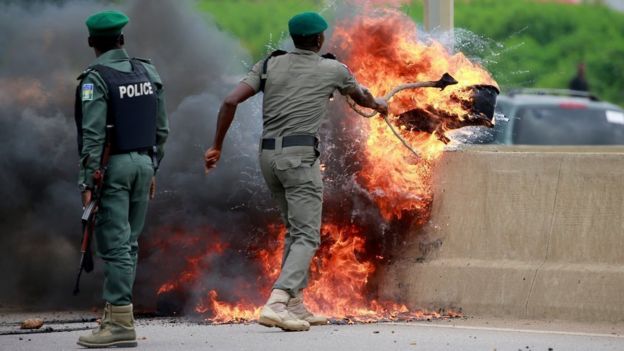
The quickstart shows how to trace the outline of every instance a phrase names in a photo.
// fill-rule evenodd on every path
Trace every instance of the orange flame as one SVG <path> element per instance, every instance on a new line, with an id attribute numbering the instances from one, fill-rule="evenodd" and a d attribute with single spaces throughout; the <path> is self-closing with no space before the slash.
<path id="1" fill-rule="evenodd" d="M 424 43 L 418 39 L 416 26 L 410 18 L 396 10 L 379 10 L 375 15 L 357 17 L 337 27 L 331 42 L 347 54 L 342 58 L 358 80 L 376 96 L 382 96 L 398 85 L 410 82 L 437 80 L 448 71 L 460 84 L 449 86 L 443 91 L 431 88 L 408 90 L 398 93 L 390 102 L 391 119 L 396 120 L 395 116 L 415 108 L 431 108 L 461 117 L 468 112 L 460 100 L 469 99 L 467 87 L 480 84 L 497 85 L 488 72 L 476 64 L 471 62 L 461 53 L 451 54 L 439 42 Z M 404 213 L 425 213 L 431 201 L 429 179 L 431 170 L 429 163 L 415 160 L 413 156 L 396 138 L 380 118 L 375 118 L 370 121 L 360 120 L 368 132 L 365 150 L 365 171 L 359 175 L 359 180 L 370 192 L 375 199 L 382 215 L 386 220 L 401 219 Z M 444 146 L 434 134 L 402 131 L 402 135 L 414 147 L 419 150 L 425 160 L 432 161 L 440 156 Z"/>
<path id="2" fill-rule="evenodd" d="M 199 278 L 201 271 L 208 268 L 204 263 L 206 256 L 215 254 L 217 255 L 222 254 L 227 247 L 227 244 L 216 242 L 208 245 L 200 254 L 185 258 L 186 262 L 186 265 L 182 272 L 173 280 L 161 284 L 157 291 L 157 295 L 161 295 L 180 288 L 180 287 L 194 284 Z M 185 237 L 184 233 L 179 231 L 175 233 L 172 241 L 176 241 L 184 243 L 186 241 L 190 244 L 196 244 L 199 240 L 199 238 L 192 238 L 189 240 Z"/>
<path id="3" fill-rule="evenodd" d="M 40 80 L 29 78 L 19 78 L 15 79 L 0 79 L 0 108 L 16 104 L 22 106 L 35 107 L 40 108 L 48 106 L 49 100 L 52 94 L 47 90 L 45 88 Z"/>
<path id="4" fill-rule="evenodd" d="M 407 320 L 439 318 L 440 314 L 435 312 L 411 311 L 404 305 L 391 302 L 383 302 L 368 299 L 367 286 L 369 278 L 375 271 L 375 265 L 372 261 L 359 258 L 358 256 L 365 253 L 365 239 L 360 229 L 356 225 L 341 227 L 326 223 L 322 229 L 322 244 L 316 259 L 311 266 L 311 282 L 305 293 L 305 298 L 308 308 L 312 311 L 337 318 L 346 318 L 349 323 L 358 322 L 372 322 L 381 318 L 392 319 L 401 318 Z M 206 319 L 213 323 L 237 323 L 255 320 L 259 316 L 261 305 L 244 299 L 232 302 L 220 300 L 217 290 L 211 288 L 200 300 L 194 308 L 195 312 L 206 315 Z M 282 246 L 269 250 L 261 250 L 256 258 L 262 270 L 270 279 L 264 281 L 274 281 L 279 273 Z M 271 227 L 271 234 L 282 244 L 285 233 L 285 227 Z M 181 276 L 197 276 L 199 267 L 190 263 L 189 271 L 183 272 Z M 259 291 L 267 297 L 271 289 L 270 285 L 258 286 Z M 171 283 L 165 283 L 160 289 L 169 288 Z"/>
<path id="5" fill-rule="evenodd" d="M 415 108 L 431 108 L 461 117 L 467 113 L 466 108 L 457 97 L 466 94 L 465 87 L 480 84 L 497 85 L 490 75 L 478 65 L 471 62 L 461 53 L 451 54 L 440 44 L 435 42 L 425 43 L 416 38 L 416 26 L 408 17 L 395 10 L 381 10 L 374 15 L 363 15 L 343 23 L 337 27 L 331 42 L 347 54 L 342 59 L 352 70 L 357 79 L 377 96 L 383 95 L 396 86 L 405 83 L 438 79 L 445 71 L 454 76 L 460 83 L 445 90 L 423 89 L 400 92 L 391 102 L 392 121 L 396 123 L 396 115 Z M 411 311 L 404 304 L 376 299 L 376 292 L 370 282 L 383 256 L 367 252 L 366 241 L 371 229 L 355 224 L 324 223 L 321 230 L 322 244 L 311 266 L 311 279 L 304 296 L 310 311 L 348 320 L 364 322 L 398 318 L 404 320 L 439 318 L 442 314 L 435 312 Z M 406 216 L 417 219 L 421 224 L 428 219 L 432 198 L 430 186 L 431 162 L 436 160 L 443 150 L 443 143 L 433 134 L 401 130 L 402 136 L 421 152 L 423 159 L 417 159 L 399 142 L 380 118 L 369 120 L 359 119 L 357 128 L 367 131 L 362 156 L 362 170 L 357 176 L 358 182 L 366 188 L 383 218 L 390 223 Z M 233 297 L 223 293 L 217 288 L 207 287 L 194 307 L 195 311 L 214 323 L 246 322 L 257 318 L 263 301 Z M 270 226 L 268 231 L 273 243 L 253 254 L 254 263 L 260 267 L 260 276 L 256 282 L 244 282 L 246 288 L 253 285 L 261 298 L 266 298 L 271 290 L 271 284 L 279 275 L 285 227 Z M 197 256 L 187 258 L 185 268 L 176 279 L 162 284 L 158 290 L 159 294 L 197 283 L 200 271 L 208 268 L 200 258 L 207 255 L 221 254 L 226 246 L 216 243 Z M 457 318 L 460 314 L 448 311 L 444 316 Z"/>
<path id="6" fill-rule="evenodd" d="M 238 301 L 235 303 L 228 303 L 219 301 L 217 292 L 214 290 L 210 290 L 205 300 L 203 300 L 196 306 L 195 311 L 202 314 L 209 312 L 211 313 L 210 321 L 214 323 L 233 323 L 250 321 L 258 318 L 261 307 L 249 302 L 243 301 Z"/>
<path id="7" fill-rule="evenodd" d="M 312 280 L 305 292 L 308 305 L 312 310 L 334 316 L 359 315 L 365 310 L 367 310 L 368 302 L 365 295 L 368 278 L 375 270 L 375 266 L 372 262 L 358 259 L 358 255 L 365 253 L 365 240 L 358 227 L 354 225 L 341 227 L 331 224 L 325 224 L 322 228 L 322 238 L 323 246 L 312 264 L 311 269 Z"/>

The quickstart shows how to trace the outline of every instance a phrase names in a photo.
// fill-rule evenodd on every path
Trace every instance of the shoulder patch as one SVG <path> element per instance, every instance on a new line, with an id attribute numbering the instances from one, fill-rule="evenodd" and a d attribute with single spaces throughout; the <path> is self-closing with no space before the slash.
<path id="1" fill-rule="evenodd" d="M 93 100 L 94 94 L 94 85 L 90 83 L 86 83 L 82 85 L 82 101 L 89 101 Z"/>

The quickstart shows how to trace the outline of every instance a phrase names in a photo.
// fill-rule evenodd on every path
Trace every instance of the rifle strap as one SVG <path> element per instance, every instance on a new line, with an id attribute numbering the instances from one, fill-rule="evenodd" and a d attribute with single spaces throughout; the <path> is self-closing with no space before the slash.
<path id="1" fill-rule="evenodd" d="M 265 87 L 268 76 L 267 72 L 268 70 L 268 63 L 271 58 L 284 55 L 289 53 L 283 50 L 275 50 L 263 61 L 261 75 L 259 90 L 260 91 L 264 92 Z M 323 58 L 328 59 L 336 60 L 336 56 L 331 53 L 325 53 L 327 54 L 321 55 Z M 330 94 L 330 99 L 332 96 Z"/>
<path id="2" fill-rule="evenodd" d="M 158 170 L 159 166 L 158 153 L 158 148 L 157 146 L 153 146 L 149 152 L 149 154 L 152 160 L 152 164 L 154 169 L 154 176 Z"/>
<path id="3" fill-rule="evenodd" d="M 285 54 L 287 54 L 287 52 L 283 50 L 275 50 L 263 61 L 260 83 L 259 91 L 265 92 L 264 91 L 268 74 L 267 76 L 268 64 L 269 60 L 274 57 L 281 56 Z"/>

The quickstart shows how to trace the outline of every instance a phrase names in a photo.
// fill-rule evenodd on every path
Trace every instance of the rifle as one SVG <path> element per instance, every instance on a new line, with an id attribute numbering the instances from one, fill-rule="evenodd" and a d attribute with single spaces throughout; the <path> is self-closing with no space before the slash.
<path id="1" fill-rule="evenodd" d="M 96 219 L 96 215 L 100 202 L 102 194 L 102 190 L 104 185 L 104 179 L 110 158 L 112 145 L 111 140 L 111 131 L 114 125 L 106 125 L 106 139 L 100 163 L 100 168 L 93 173 L 93 182 L 92 197 L 90 202 L 86 206 L 81 217 L 82 227 L 81 255 L 79 268 L 73 292 L 74 296 L 79 294 L 79 285 L 82 271 L 89 273 L 93 270 L 94 265 L 91 247 L 91 243 L 94 232 Z"/>

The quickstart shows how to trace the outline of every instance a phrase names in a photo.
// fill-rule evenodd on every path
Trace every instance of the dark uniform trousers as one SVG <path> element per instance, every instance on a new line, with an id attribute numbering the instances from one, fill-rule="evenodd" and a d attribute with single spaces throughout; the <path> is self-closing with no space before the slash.
<path id="1" fill-rule="evenodd" d="M 103 291 L 103 299 L 114 305 L 126 305 L 132 303 L 132 290 L 136 274 L 138 247 L 138 238 L 143 228 L 148 205 L 150 184 L 154 173 L 151 157 L 144 153 L 130 152 L 111 156 L 108 167 L 102 192 L 102 197 L 96 221 L 95 235 L 97 246 L 97 252 L 104 262 L 104 271 L 105 277 Z"/>

